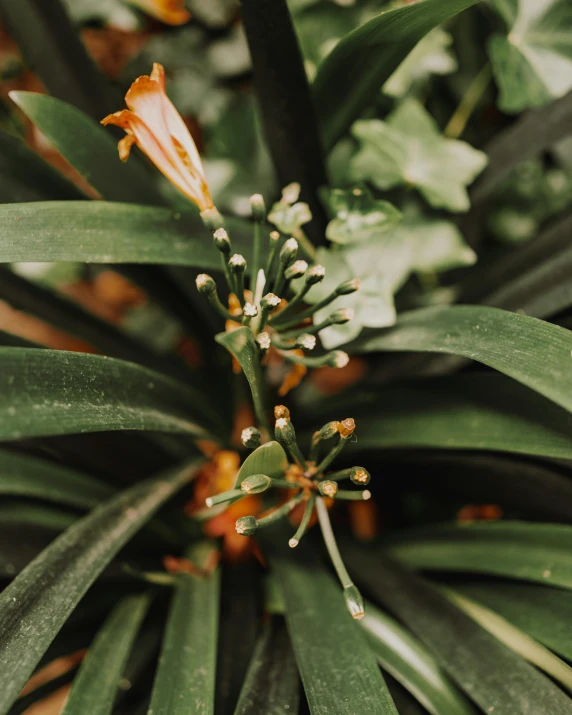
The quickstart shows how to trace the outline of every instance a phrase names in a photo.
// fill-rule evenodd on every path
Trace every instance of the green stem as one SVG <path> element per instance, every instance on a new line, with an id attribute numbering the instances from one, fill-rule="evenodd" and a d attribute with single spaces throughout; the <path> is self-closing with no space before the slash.
<path id="1" fill-rule="evenodd" d="M 206 499 L 206 503 L 208 507 L 212 507 L 217 505 L 228 501 L 233 502 L 245 496 L 245 493 L 240 489 L 234 489 L 226 492 L 221 493 L 214 496 Z"/>
<path id="2" fill-rule="evenodd" d="M 444 136 L 451 139 L 456 139 L 463 133 L 468 121 L 485 91 L 492 76 L 491 64 L 487 62 L 469 85 L 458 106 L 447 125 L 444 131 Z"/>
<path id="3" fill-rule="evenodd" d="M 309 498 L 300 524 L 294 536 L 289 541 L 289 545 L 292 549 L 296 547 L 307 530 L 315 504 L 316 497 L 315 493 L 312 493 Z"/>
<path id="4" fill-rule="evenodd" d="M 338 490 L 334 498 L 337 500 L 354 501 L 368 501 L 371 497 L 371 492 L 368 490 L 359 491 L 343 490 Z M 329 480 L 332 477 L 328 476 Z"/>
<path id="5" fill-rule="evenodd" d="M 316 474 L 320 474 L 324 472 L 331 463 L 333 462 L 343 449 L 347 440 L 340 436 L 338 443 L 334 446 L 322 461 L 316 468 Z"/>
<path id="6" fill-rule="evenodd" d="M 259 529 L 276 522 L 288 514 L 304 499 L 305 495 L 303 491 L 300 491 L 300 493 L 276 509 L 267 516 L 257 520 Z"/>
<path id="7" fill-rule="evenodd" d="M 251 289 L 254 296 L 256 289 L 256 283 L 259 269 L 261 268 L 262 262 L 262 242 L 261 237 L 262 229 L 262 225 L 260 221 L 254 221 L 253 242 L 253 251 L 250 274 L 251 276 Z"/>
<path id="8" fill-rule="evenodd" d="M 327 508 L 322 497 L 317 497 L 316 502 L 316 509 L 322 533 L 327 550 L 343 588 L 352 587 L 354 584 L 343 562 L 332 528 Z"/>

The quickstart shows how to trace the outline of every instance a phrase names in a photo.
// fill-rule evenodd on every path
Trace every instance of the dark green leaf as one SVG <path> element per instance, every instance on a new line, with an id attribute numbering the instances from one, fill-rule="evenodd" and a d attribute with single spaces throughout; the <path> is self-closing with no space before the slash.
<path id="1" fill-rule="evenodd" d="M 498 712 L 504 715 L 518 715 L 549 712 L 555 715 L 564 715 L 570 711 L 570 699 L 549 680 L 477 624 L 422 579 L 397 564 L 377 555 L 369 554 L 364 548 L 353 545 L 342 550 L 348 565 L 358 581 L 362 583 L 408 627 L 432 651 L 443 668 L 469 697 L 476 702 L 484 713 Z"/>
<path id="2" fill-rule="evenodd" d="M 149 263 L 183 265 L 216 270 L 220 269 L 220 257 L 200 219 L 194 214 L 180 214 L 168 209 L 129 204 L 121 204 L 99 201 L 79 202 L 38 202 L 0 206 L 0 262 L 69 261 L 104 263 Z M 249 260 L 251 227 L 247 221 L 234 219 L 226 222 L 235 248 Z"/>
<path id="3" fill-rule="evenodd" d="M 51 143 L 98 193 L 104 198 L 111 200 L 143 203 L 156 205 L 164 203 L 154 186 L 152 181 L 137 162 L 120 162 L 116 141 L 111 133 L 77 108 L 53 97 L 29 92 L 12 92 L 11 97 Z"/>
<path id="4" fill-rule="evenodd" d="M 475 573 L 484 573 L 554 585 L 572 590 L 572 566 L 569 556 L 572 545 L 572 527 L 565 525 L 515 521 L 498 521 L 473 523 L 462 526 L 444 524 L 417 530 L 394 537 L 388 547 L 391 554 L 408 565 L 418 568 Z"/>
<path id="5" fill-rule="evenodd" d="M 28 565 L 25 570 L 0 594 L 0 712 L 6 713 L 48 646 L 89 587 L 124 544 L 128 542 L 162 504 L 193 477 L 199 463 L 193 462 L 178 470 L 160 474 L 127 490 L 100 506 L 61 535 Z"/>
<path id="6" fill-rule="evenodd" d="M 196 576 L 181 572 L 178 576 L 165 633 L 159 664 L 153 688 L 149 712 L 155 715 L 185 715 L 191 712 L 197 715 L 211 715 L 214 711 L 214 701 L 220 582 L 220 575 L 217 569 L 207 576 Z M 200 544 L 189 550 L 186 557 L 199 567 L 209 567 L 208 561 L 213 555 L 213 545 Z"/>
<path id="7" fill-rule="evenodd" d="M 356 342 L 353 352 L 391 351 L 435 352 L 458 355 L 481 362 L 509 376 L 572 412 L 572 332 L 537 319 L 492 308 L 473 306 L 454 306 L 429 308 L 403 314 L 395 327 L 363 338 Z"/>
<path id="8" fill-rule="evenodd" d="M 205 429 L 196 422 L 198 416 L 216 425 L 216 418 L 202 396 L 189 387 L 135 364 L 99 356 L 50 350 L 1 347 L 0 352 L 0 440 L 21 439 L 25 437 L 133 429 L 183 433 L 197 437 L 207 435 Z"/>
<path id="9" fill-rule="evenodd" d="M 282 715 L 286 713 L 297 714 L 299 705 L 299 676 L 287 631 L 283 619 L 275 614 L 266 624 L 258 642 L 247 673 L 234 715 L 250 715 L 254 713 L 264 713 L 264 715 Z"/>
<path id="10" fill-rule="evenodd" d="M 90 646 L 77 675 L 74 679 L 70 692 L 61 715 L 110 715 L 130 651 L 142 621 L 148 608 L 150 599 L 147 595 L 125 596 L 112 611 Z"/>
<path id="11" fill-rule="evenodd" d="M 367 603 L 365 616 L 360 622 L 367 634 L 369 643 L 381 666 L 400 682 L 432 715 L 474 715 L 475 710 L 446 676 L 430 651 L 416 638 L 391 617 L 375 608 L 372 604 Z"/>
<path id="12" fill-rule="evenodd" d="M 364 635 L 348 613 L 340 588 L 323 568 L 315 555 L 305 545 L 299 546 L 294 556 L 280 537 L 269 550 L 271 566 L 276 572 L 286 603 L 286 620 L 297 662 L 312 715 L 357 715 L 398 715 Z"/>
<path id="13" fill-rule="evenodd" d="M 383 85 L 418 42 L 432 29 L 461 11 L 475 4 L 476 0 L 427 0 L 419 3 L 382 13 L 352 32 L 343 39 L 320 66 L 314 85 L 316 106 L 321 123 L 326 151 L 330 150 L 361 112 L 372 100 Z"/>

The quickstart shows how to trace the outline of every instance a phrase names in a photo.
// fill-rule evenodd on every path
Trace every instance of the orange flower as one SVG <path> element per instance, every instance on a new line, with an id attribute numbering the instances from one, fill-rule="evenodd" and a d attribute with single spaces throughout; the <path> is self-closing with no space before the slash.
<path id="1" fill-rule="evenodd" d="M 201 211 L 213 208 L 213 201 L 207 184 L 203 166 L 196 146 L 186 125 L 167 95 L 165 89 L 165 70 L 160 64 L 154 63 L 151 76 L 141 76 L 132 84 L 125 97 L 128 108 L 107 116 L 100 122 L 104 125 L 113 124 L 126 130 L 127 134 L 118 144 L 121 161 L 127 161 L 132 146 L 136 143 L 155 165 L 178 189 L 195 203 Z"/>
<path id="2" fill-rule="evenodd" d="M 134 5 L 166 24 L 173 25 L 180 25 L 185 23 L 190 19 L 191 15 L 186 9 L 184 0 L 126 0 L 129 4 Z"/>

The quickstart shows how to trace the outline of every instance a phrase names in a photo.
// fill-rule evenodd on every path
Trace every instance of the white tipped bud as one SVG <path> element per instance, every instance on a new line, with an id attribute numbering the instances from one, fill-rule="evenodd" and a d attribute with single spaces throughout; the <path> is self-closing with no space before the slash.
<path id="1" fill-rule="evenodd" d="M 269 293 L 262 297 L 261 302 L 261 307 L 265 310 L 272 310 L 276 308 L 280 305 L 281 301 L 280 297 L 272 293 Z"/>
<path id="2" fill-rule="evenodd" d="M 275 231 L 270 232 L 269 236 L 271 241 L 273 242 L 277 242 L 280 238 L 280 234 L 278 231 L 274 230 Z"/>
<path id="3" fill-rule="evenodd" d="M 240 254 L 234 254 L 229 261 L 229 266 L 233 272 L 244 272 L 246 268 L 246 262 L 245 257 Z"/>
<path id="4" fill-rule="evenodd" d="M 317 341 L 316 336 L 306 333 L 302 333 L 304 334 L 300 334 L 296 340 L 296 346 L 304 350 L 312 350 L 315 348 Z"/>
<path id="5" fill-rule="evenodd" d="M 216 284 L 212 277 L 204 273 L 197 276 L 196 281 L 196 285 L 199 292 L 206 295 L 209 295 L 216 291 Z"/>
<path id="6" fill-rule="evenodd" d="M 251 210 L 252 215 L 255 221 L 261 222 L 266 220 L 266 209 L 264 199 L 261 194 L 254 194 L 249 199 Z"/>
<path id="7" fill-rule="evenodd" d="M 261 350 L 265 352 L 269 349 L 271 344 L 271 340 L 270 335 L 266 332 L 262 332 L 255 338 Z"/>
<path id="8" fill-rule="evenodd" d="M 326 272 L 324 266 L 320 264 L 316 264 L 310 268 L 306 274 L 306 283 L 312 285 L 316 284 L 320 282 L 324 279 Z"/>
<path id="9" fill-rule="evenodd" d="M 354 315 L 354 310 L 347 308 L 343 308 L 333 312 L 328 319 L 333 324 L 343 324 L 348 322 L 353 319 Z"/>
<path id="10" fill-rule="evenodd" d="M 342 283 L 336 288 L 335 292 L 337 296 L 343 295 L 347 295 L 356 292 L 360 287 L 360 281 L 357 277 L 353 279 L 349 280 Z"/>
<path id="11" fill-rule="evenodd" d="M 258 309 L 256 305 L 250 302 L 246 302 L 243 309 L 243 313 L 245 317 L 250 318 L 256 317 L 258 314 Z"/>
<path id="12" fill-rule="evenodd" d="M 345 352 L 340 350 L 336 350 L 331 353 L 329 358 L 328 363 L 331 367 L 341 368 L 346 367 L 349 362 L 349 355 Z"/>
<path id="13" fill-rule="evenodd" d="M 286 279 L 289 280 L 299 278 L 304 275 L 304 274 L 308 268 L 307 262 L 303 260 L 296 260 L 293 264 L 286 269 L 285 274 Z"/>
<path id="14" fill-rule="evenodd" d="M 285 243 L 282 248 L 280 252 L 280 260 L 284 265 L 288 265 L 295 260 L 298 250 L 298 241 L 294 238 L 289 238 Z"/>
<path id="15" fill-rule="evenodd" d="M 292 538 L 291 538 L 288 543 L 290 548 L 294 548 L 298 546 L 299 542 L 298 539 Z"/>

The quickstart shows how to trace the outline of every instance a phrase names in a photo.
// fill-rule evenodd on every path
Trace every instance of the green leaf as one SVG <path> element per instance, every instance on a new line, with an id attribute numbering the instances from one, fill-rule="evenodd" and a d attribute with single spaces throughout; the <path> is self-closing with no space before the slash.
<path id="1" fill-rule="evenodd" d="M 460 374 L 374 389 L 365 386 L 363 392 L 357 387 L 352 393 L 352 411 L 356 414 L 358 442 L 347 447 L 356 450 L 422 448 L 490 450 L 567 459 L 572 458 L 572 445 L 569 438 L 571 418 L 565 411 L 527 389 L 499 375 L 489 374 Z"/>
<path id="2" fill-rule="evenodd" d="M 95 201 L 58 202 L 38 202 L 0 206 L 0 262 L 31 262 L 70 261 L 104 263 L 148 263 L 182 265 L 220 270 L 220 257 L 200 219 L 194 214 L 180 214 L 168 209 L 137 205 Z M 234 246 L 248 260 L 250 256 L 250 223 L 237 219 L 226 221 Z"/>
<path id="3" fill-rule="evenodd" d="M 284 478 L 284 473 L 288 466 L 288 458 L 282 446 L 277 441 L 270 441 L 254 450 L 243 462 L 237 476 L 234 488 L 238 488 L 244 480 L 250 476 L 257 474 L 264 474 L 272 478 Z"/>
<path id="4" fill-rule="evenodd" d="M 283 619 L 277 616 L 271 616 L 258 640 L 235 711 L 234 715 L 250 715 L 254 713 L 264 713 L 264 715 L 282 715 L 286 713 L 298 713 L 299 703 L 299 676 L 287 631 Z"/>
<path id="5" fill-rule="evenodd" d="M 389 549 L 392 555 L 407 564 L 419 568 L 468 573 L 484 573 L 547 584 L 572 589 L 572 566 L 569 555 L 572 544 L 572 527 L 566 525 L 516 521 L 475 522 L 462 526 L 443 524 L 401 534 L 392 539 Z"/>
<path id="6" fill-rule="evenodd" d="M 568 592 L 562 589 L 521 583 L 483 581 L 455 584 L 456 590 L 472 599 L 482 603 L 490 609 L 498 613 L 513 624 L 567 659 L 572 660 L 572 640 L 569 626 L 572 616 L 572 601 Z"/>
<path id="7" fill-rule="evenodd" d="M 124 669 L 137 633 L 151 601 L 148 595 L 133 595 L 124 597 L 114 608 L 97 634 L 87 653 L 73 682 L 71 690 L 61 715 L 110 715 L 120 682 L 124 674 Z"/>
<path id="8" fill-rule="evenodd" d="M 86 198 L 84 194 L 73 184 L 26 146 L 22 140 L 5 132 L 0 132 L 0 202 L 5 203 L 46 200 L 50 199 L 69 200 Z"/>
<path id="9" fill-rule="evenodd" d="M 488 49 L 500 91 L 498 105 L 504 112 L 517 113 L 528 108 L 542 106 L 567 93 L 572 87 L 572 8 L 567 0 L 538 0 L 532 5 L 513 0 L 493 0 L 492 5 L 506 21 L 508 36 L 496 34 L 490 38 Z"/>
<path id="10" fill-rule="evenodd" d="M 380 611 L 371 604 L 367 602 L 365 615 L 360 622 L 367 634 L 369 643 L 381 666 L 395 678 L 433 715 L 474 715 L 474 709 L 445 674 L 430 651 L 415 637 L 391 617 Z"/>
<path id="11" fill-rule="evenodd" d="M 394 328 L 364 338 L 356 342 L 354 352 L 395 351 L 429 352 L 453 354 L 476 360 L 497 370 L 520 382 L 568 410 L 572 412 L 572 373 L 570 369 L 572 348 L 572 331 L 536 319 L 493 308 L 474 306 L 455 306 L 424 309 L 403 314 Z"/>
<path id="12" fill-rule="evenodd" d="M 21 439 L 25 437 L 105 431 L 140 429 L 180 433 L 203 438 L 208 432 L 196 422 L 197 418 L 216 424 L 216 418 L 202 396 L 189 387 L 135 364 L 99 356 L 50 350 L 1 347 L 0 352 L 0 440 Z"/>
<path id="13" fill-rule="evenodd" d="M 369 553 L 363 547 L 353 544 L 341 550 L 357 581 L 367 586 L 371 593 L 393 612 L 430 650 L 447 673 L 468 696 L 486 713 L 497 712 L 506 715 L 523 715 L 523 702 L 529 713 L 549 713 L 556 715 L 565 715 L 570 709 L 570 700 L 558 687 L 477 624 L 426 582 L 400 565 L 380 556 Z"/>
<path id="14" fill-rule="evenodd" d="M 102 197 L 110 200 L 142 203 L 155 205 L 164 203 L 153 185 L 152 180 L 136 162 L 120 162 L 116 141 L 109 131 L 74 106 L 50 96 L 27 92 L 18 92 L 10 93 L 11 98 L 46 137 L 53 146 L 81 175 Z"/>
<path id="15" fill-rule="evenodd" d="M 326 237 L 330 240 L 340 244 L 350 244 L 379 237 L 386 229 L 391 227 L 401 219 L 401 212 L 388 202 L 374 199 L 368 189 L 360 187 L 348 190 L 334 189 L 325 192 L 325 198 L 334 217 L 327 226 Z"/>
<path id="16" fill-rule="evenodd" d="M 218 627 L 220 576 L 218 568 L 207 576 L 197 576 L 185 573 L 178 574 L 169 614 L 157 672 L 154 683 L 149 712 L 155 715 L 185 715 L 191 712 L 201 715 L 211 715 L 214 711 L 214 700 Z M 208 567 L 209 556 L 212 559 L 214 547 L 208 544 L 199 544 L 189 550 L 186 557 L 200 567 Z"/>
<path id="17" fill-rule="evenodd" d="M 59 464 L 42 460 L 32 456 L 1 449 L 0 454 L 0 493 L 42 499 L 73 507 L 91 509 L 104 499 L 109 497 L 115 492 L 112 488 L 92 477 Z"/>
<path id="18" fill-rule="evenodd" d="M 136 485 L 109 500 L 72 526 L 29 564 L 24 570 L 0 595 L 0 712 L 6 713 L 55 636 L 88 589 L 109 562 L 171 495 L 190 481 L 200 463 L 192 462 L 183 468 L 160 474 Z"/>
<path id="19" fill-rule="evenodd" d="M 378 91 L 420 40 L 432 29 L 461 11 L 475 4 L 475 0 L 426 0 L 422 2 L 382 13 L 349 34 L 340 42 L 320 66 L 314 84 L 315 102 L 322 128 L 324 145 L 328 152 L 335 144 L 361 112 L 375 98 Z"/>
<path id="20" fill-rule="evenodd" d="M 407 56 L 383 86 L 383 92 L 393 97 L 402 97 L 414 86 L 420 83 L 432 74 L 444 75 L 454 72 L 457 68 L 457 62 L 450 49 L 452 42 L 452 36 L 437 26 L 420 40 L 415 47 Z"/>
<path id="21" fill-rule="evenodd" d="M 568 691 L 572 691 L 572 668 L 565 663 L 543 646 L 532 638 L 489 609 L 477 603 L 452 589 L 443 587 L 442 590 L 447 598 L 498 639 L 526 660 L 545 672 L 555 680 L 563 685 Z"/>
<path id="22" fill-rule="evenodd" d="M 398 715 L 395 707 L 363 634 L 348 612 L 340 588 L 323 568 L 315 555 L 303 545 L 297 548 L 294 558 L 281 537 L 269 548 L 271 568 L 276 572 L 285 600 L 287 625 L 312 715 L 328 715 L 334 712 L 338 715 Z"/>
<path id="23" fill-rule="evenodd" d="M 464 142 L 452 139 L 443 138 L 435 121 L 417 99 L 410 98 L 404 100 L 385 121 L 374 119 L 357 121 L 352 128 L 352 133 L 361 143 L 360 149 L 352 160 L 351 174 L 358 180 L 368 180 L 380 189 L 385 190 L 401 185 L 416 187 L 431 206 L 457 212 L 469 210 L 470 203 L 466 188 L 484 168 L 487 162 L 487 156 Z"/>

